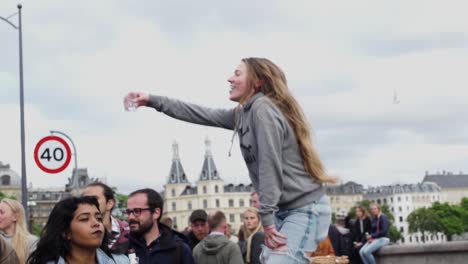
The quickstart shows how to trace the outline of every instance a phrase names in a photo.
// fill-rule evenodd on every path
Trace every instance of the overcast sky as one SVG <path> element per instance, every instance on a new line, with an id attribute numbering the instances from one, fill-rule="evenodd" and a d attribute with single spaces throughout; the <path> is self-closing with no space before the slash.
<path id="1" fill-rule="evenodd" d="M 63 187 L 72 173 L 73 161 L 65 172 L 53 175 L 42 172 L 34 163 L 33 152 L 36 143 L 52 130 L 61 130 L 72 138 L 77 148 L 78 166 L 87 168 L 92 177 L 104 177 L 121 192 L 126 193 L 137 188 L 150 187 L 161 190 L 168 176 L 172 158 L 172 142 L 178 141 L 181 161 L 192 184 L 198 179 L 204 158 L 206 137 L 211 139 L 214 159 L 222 178 L 228 183 L 250 183 L 238 145 L 234 145 L 232 157 L 227 157 L 232 131 L 194 125 L 175 120 L 148 108 L 132 112 L 124 112 L 122 101 L 128 91 L 146 91 L 212 107 L 232 108 L 236 105 L 228 100 L 228 78 L 243 57 L 266 57 L 275 62 L 285 71 L 291 91 L 299 100 L 313 128 L 315 143 L 328 171 L 346 181 L 353 180 L 366 186 L 399 183 L 416 183 L 421 181 L 426 171 L 468 171 L 468 21 L 466 1 L 183 1 L 117 1 L 111 0 L 87 1 L 23 0 L 23 13 L 27 180 L 35 187 Z M 10 164 L 13 170 L 21 172 L 17 30 L 0 20 L 0 161 Z M 16 12 L 16 1 L 0 0 L 0 16 L 6 17 Z M 393 103 L 395 93 L 399 104 Z"/>

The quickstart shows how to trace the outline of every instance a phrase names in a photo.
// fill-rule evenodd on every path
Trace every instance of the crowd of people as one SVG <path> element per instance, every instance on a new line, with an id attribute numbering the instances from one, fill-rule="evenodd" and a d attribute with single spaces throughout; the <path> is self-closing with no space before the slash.
<path id="1" fill-rule="evenodd" d="M 368 214 L 367 209 L 361 206 L 356 207 L 355 212 L 356 218 L 350 219 L 347 212 L 339 211 L 336 215 L 335 224 L 330 225 L 327 238 L 320 243 L 316 250 L 311 257 L 322 256 L 346 256 L 351 264 L 375 264 L 376 262 L 373 253 L 390 242 L 389 235 L 390 222 L 387 217 L 381 211 L 380 205 L 376 203 L 372 203 L 369 207 L 370 215 Z"/>
<path id="2" fill-rule="evenodd" d="M 315 252 L 318 244 L 326 238 L 331 221 L 330 201 L 325 192 L 325 183 L 334 183 L 337 179 L 328 175 L 312 142 L 310 127 L 301 107 L 288 88 L 286 77 L 282 69 L 268 59 L 251 57 L 242 59 L 228 79 L 230 100 L 236 102 L 238 106 L 228 109 L 213 109 L 167 97 L 139 92 L 130 92 L 125 98 L 124 103 L 127 109 L 149 107 L 170 117 L 197 124 L 233 130 L 232 145 L 237 138 L 255 192 L 252 196 L 254 206 L 243 213 L 243 225 L 235 242 L 223 212 L 217 211 L 208 215 L 204 210 L 195 210 L 190 217 L 190 225 L 184 234 L 171 228 L 171 219 L 163 219 L 163 201 L 159 193 L 151 189 L 137 190 L 129 194 L 125 211 L 126 222 L 114 218 L 111 213 L 115 203 L 111 189 L 100 182 L 88 186 L 81 196 L 60 201 L 53 209 L 38 241 L 26 232 L 24 221 L 17 215 L 24 214 L 7 201 L 0 204 L 15 227 L 3 230 L 5 239 L 9 239 L 20 263 L 38 264 L 111 263 L 267 263 L 271 264 L 310 263 L 309 256 Z M 364 263 L 372 263 L 372 253 L 378 245 L 389 243 L 381 235 L 386 225 L 385 217 L 379 217 L 376 231 L 366 236 L 366 242 L 359 251 Z M 340 234 L 343 229 L 336 227 Z"/>
<path id="3" fill-rule="evenodd" d="M 163 222 L 163 200 L 159 193 L 151 189 L 136 190 L 129 195 L 124 213 L 127 219 L 118 219 L 111 214 L 116 202 L 113 190 L 104 183 L 94 182 L 87 186 L 79 197 L 73 197 L 62 200 L 55 205 L 39 238 L 27 232 L 23 206 L 15 200 L 5 199 L 0 202 L 0 263 L 57 264 L 88 263 L 109 264 L 182 263 L 219 264 L 268 263 L 262 255 L 262 249 L 266 247 L 264 230 L 258 208 L 259 204 L 257 192 L 251 194 L 251 204 L 257 206 L 246 209 L 243 214 L 243 223 L 235 237 L 223 211 L 214 211 L 209 214 L 204 210 L 199 209 L 192 211 L 187 228 L 182 233 L 175 230 L 172 222 Z M 325 256 L 348 256 L 351 263 L 375 263 L 372 253 L 389 243 L 389 231 L 390 223 L 387 217 L 382 213 L 378 204 L 370 204 L 370 217 L 364 207 L 356 207 L 356 219 L 348 219 L 345 212 L 336 213 L 336 223 L 328 227 L 328 235 L 308 257 Z M 166 213 L 164 219 L 170 219 Z"/>

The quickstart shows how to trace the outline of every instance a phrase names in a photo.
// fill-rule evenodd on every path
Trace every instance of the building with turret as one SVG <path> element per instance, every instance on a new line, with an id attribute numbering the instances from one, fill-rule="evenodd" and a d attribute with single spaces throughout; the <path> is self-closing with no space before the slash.
<path id="1" fill-rule="evenodd" d="M 175 141 L 172 146 L 173 150 L 173 157 L 171 166 L 167 181 L 164 187 L 164 215 L 168 215 L 173 221 L 175 229 L 182 230 L 188 225 L 189 217 L 192 211 L 198 209 L 203 209 L 209 212 L 220 210 L 224 212 L 228 221 L 236 231 L 240 227 L 242 220 L 242 214 L 250 205 L 250 195 L 253 190 L 252 184 L 237 184 L 226 184 L 222 178 L 215 164 L 211 150 L 211 141 L 206 138 L 205 143 L 206 149 L 201 171 L 195 184 L 191 184 L 183 168 L 179 153 L 179 146 Z"/>

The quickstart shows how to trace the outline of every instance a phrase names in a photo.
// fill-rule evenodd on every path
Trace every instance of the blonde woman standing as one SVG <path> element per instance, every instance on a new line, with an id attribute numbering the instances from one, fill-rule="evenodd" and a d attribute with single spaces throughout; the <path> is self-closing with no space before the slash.
<path id="1" fill-rule="evenodd" d="M 257 208 L 249 207 L 243 214 L 243 219 L 242 232 L 244 235 L 244 240 L 242 243 L 246 246 L 241 247 L 245 262 L 253 264 L 256 263 L 260 263 L 259 259 L 261 251 L 261 246 L 263 243 L 264 235 L 259 212 Z"/>
<path id="2" fill-rule="evenodd" d="M 127 109 L 142 106 L 153 107 L 158 111 L 177 119 L 198 124 L 234 130 L 233 138 L 238 134 L 241 151 L 247 166 L 252 183 L 259 196 L 260 206 L 260 213 L 265 234 L 265 248 L 262 254 L 269 264 L 310 263 L 304 254 L 314 252 L 317 246 L 326 236 L 331 219 L 331 211 L 328 198 L 325 194 L 323 183 L 337 181 L 327 175 L 311 140 L 307 120 L 300 106 L 288 88 L 285 75 L 279 67 L 266 58 L 244 58 L 229 79 L 229 99 L 239 103 L 237 107 L 230 109 L 212 109 L 165 97 L 136 92 L 129 93 L 125 99 Z"/>
<path id="3" fill-rule="evenodd" d="M 11 244 L 17 255 L 20 263 L 25 263 L 29 255 L 35 248 L 38 238 L 27 231 L 24 208 L 18 201 L 10 199 L 4 199 L 0 201 L 0 234 L 5 240 Z"/>

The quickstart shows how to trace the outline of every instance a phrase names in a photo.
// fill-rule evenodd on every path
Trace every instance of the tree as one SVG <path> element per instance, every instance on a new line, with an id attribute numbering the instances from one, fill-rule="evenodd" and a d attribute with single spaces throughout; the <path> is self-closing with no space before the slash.
<path id="1" fill-rule="evenodd" d="M 14 196 L 8 196 L 3 193 L 4 192 L 0 192 L 0 200 L 4 199 L 5 198 L 16 200 L 18 199 Z"/>
<path id="2" fill-rule="evenodd" d="M 437 219 L 435 215 L 433 210 L 425 208 L 420 208 L 415 210 L 408 216 L 407 221 L 409 224 L 409 232 L 413 233 L 417 232 L 421 232 L 423 235 L 423 240 L 425 243 L 425 232 L 428 232 L 432 234 L 436 234 L 441 229 L 440 224 Z"/>
<path id="3" fill-rule="evenodd" d="M 128 195 L 122 194 L 117 192 L 117 188 L 115 187 L 113 188 L 112 188 L 115 194 L 114 196 L 115 198 L 115 203 L 114 208 L 112 214 L 113 216 L 118 218 L 121 220 L 128 220 L 123 217 L 122 212 L 126 207 L 128 198 Z"/>
<path id="4" fill-rule="evenodd" d="M 468 200 L 462 200 L 461 205 L 452 205 L 445 203 L 436 202 L 429 208 L 420 208 L 414 211 L 408 216 L 409 228 L 410 232 L 416 232 L 418 231 L 423 233 L 428 232 L 435 234 L 438 232 L 445 234 L 449 242 L 454 234 L 461 234 L 468 231 L 468 210 L 465 209 L 468 204 Z"/>

